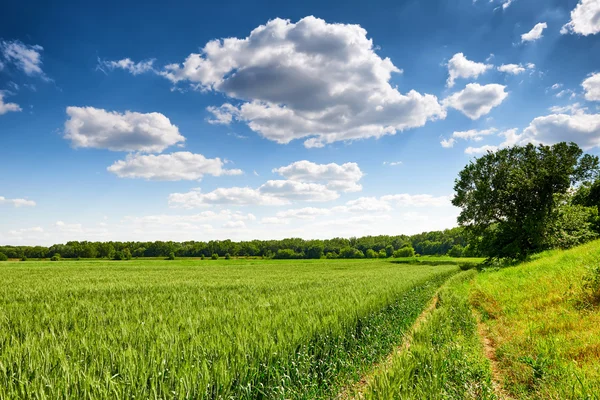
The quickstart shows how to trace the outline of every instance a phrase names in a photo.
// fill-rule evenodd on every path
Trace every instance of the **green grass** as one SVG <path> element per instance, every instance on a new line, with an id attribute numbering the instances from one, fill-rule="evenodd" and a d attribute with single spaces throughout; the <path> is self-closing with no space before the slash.
<path id="1" fill-rule="evenodd" d="M 456 258 L 458 257 L 440 256 L 421 256 L 417 257 L 395 258 L 390 259 L 390 261 L 395 263 L 402 264 L 411 264 L 434 265 L 458 265 L 469 264 L 475 265 L 483 263 L 485 260 L 485 258 L 468 257 Z"/>
<path id="2" fill-rule="evenodd" d="M 389 362 L 368 380 L 368 385 L 357 393 L 356 397 L 364 399 L 495 399 L 492 383 L 490 365 L 484 353 L 477 331 L 477 322 L 468 303 L 468 282 L 478 273 L 472 270 L 454 276 L 438 291 L 438 301 L 434 309 L 411 334 L 408 346 L 392 356 Z"/>
<path id="3" fill-rule="evenodd" d="M 503 387 L 517 399 L 600 399 L 600 307 L 587 303 L 587 296 L 582 288 L 582 278 L 589 267 L 600 265 L 600 240 L 566 251 L 554 251 L 536 256 L 531 262 L 493 272 L 486 272 L 478 275 L 470 294 L 471 301 L 483 320 L 487 334 L 494 345 Z"/>
<path id="4" fill-rule="evenodd" d="M 261 261 L 257 260 L 201 261 L 192 260 L 111 262 L 82 260 L 77 262 L 0 263 L 0 398 L 72 399 L 77 398 L 191 398 L 329 398 L 341 386 L 356 378 L 374 362 L 381 361 L 401 339 L 440 285 L 458 269 L 453 266 L 399 265 L 382 260 Z"/>

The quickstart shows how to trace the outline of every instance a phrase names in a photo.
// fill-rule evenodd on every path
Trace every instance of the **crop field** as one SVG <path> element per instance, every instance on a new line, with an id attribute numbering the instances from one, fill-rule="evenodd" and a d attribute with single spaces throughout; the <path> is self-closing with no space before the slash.
<path id="1" fill-rule="evenodd" d="M 103 261 L 4 263 L 0 265 L 0 398 L 163 398 L 330 398 L 343 386 L 358 379 L 372 364 L 382 360 L 398 344 L 440 286 L 460 269 L 450 265 L 405 265 L 377 260 L 313 260 L 277 261 L 249 260 Z"/>

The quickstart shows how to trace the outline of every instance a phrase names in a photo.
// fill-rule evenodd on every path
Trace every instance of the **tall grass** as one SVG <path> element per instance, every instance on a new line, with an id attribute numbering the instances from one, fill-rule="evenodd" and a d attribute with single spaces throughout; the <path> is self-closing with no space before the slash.
<path id="1" fill-rule="evenodd" d="M 587 287 L 586 275 L 600 264 L 600 240 L 582 246 L 565 251 L 556 250 L 539 255 L 532 261 L 513 267 L 478 275 L 470 295 L 472 303 L 481 316 L 486 328 L 486 333 L 494 344 L 504 388 L 517 399 L 600 399 L 600 306 L 588 301 L 590 294 Z"/>
<path id="2" fill-rule="evenodd" d="M 77 398 L 175 398 L 179 399 L 218 398 L 308 398 L 329 397 L 342 384 L 358 376 L 364 368 L 385 356 L 416 318 L 437 288 L 458 269 L 447 266 L 402 266 L 383 261 L 219 261 L 144 261 L 12 264 L 0 268 L 0 398 L 72 399 Z"/>
<path id="3" fill-rule="evenodd" d="M 369 399 L 494 399 L 495 395 L 493 390 L 490 366 L 485 356 L 477 331 L 477 322 L 473 315 L 467 299 L 468 288 L 466 284 L 477 273 L 472 269 L 450 278 L 439 292 L 436 307 L 415 330 L 410 337 L 408 346 L 393 356 L 390 363 L 384 366 L 372 376 L 366 387 L 356 393 L 356 398 Z"/>

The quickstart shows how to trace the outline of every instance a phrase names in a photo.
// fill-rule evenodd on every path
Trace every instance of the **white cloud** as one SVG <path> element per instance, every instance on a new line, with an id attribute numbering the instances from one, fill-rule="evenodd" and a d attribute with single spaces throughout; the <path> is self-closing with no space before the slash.
<path id="1" fill-rule="evenodd" d="M 493 152 L 497 151 L 499 147 L 498 146 L 488 145 L 483 145 L 485 146 L 477 147 L 467 147 L 465 150 L 465 154 L 476 155 L 480 154 L 484 154 L 488 152 Z"/>
<path id="2" fill-rule="evenodd" d="M 544 23 L 537 23 L 530 31 L 526 33 L 521 35 L 522 42 L 528 42 L 535 41 L 543 37 L 543 32 L 547 27 L 547 23 L 543 22 Z"/>
<path id="3" fill-rule="evenodd" d="M 15 230 L 12 230 L 8 231 L 9 235 L 21 237 L 24 235 L 28 235 L 38 233 L 43 233 L 44 231 L 42 227 L 37 226 L 37 227 L 28 228 L 24 228 Z"/>
<path id="4" fill-rule="evenodd" d="M 383 165 L 396 166 L 402 165 L 403 163 L 402 161 L 398 161 L 392 162 L 385 161 L 384 160 Z"/>
<path id="5" fill-rule="evenodd" d="M 23 110 L 21 108 L 18 104 L 14 103 L 5 103 L 3 99 L 4 97 L 4 92 L 0 91 L 0 115 L 2 115 L 8 112 L 18 112 Z"/>
<path id="6" fill-rule="evenodd" d="M 126 58 L 116 61 L 104 61 L 98 60 L 98 69 L 104 71 L 105 68 L 111 70 L 118 69 L 122 69 L 129 72 L 133 75 L 137 75 L 148 72 L 154 71 L 153 65 L 155 60 L 153 59 L 144 60 L 137 63 L 133 62 L 130 58 Z"/>
<path id="7" fill-rule="evenodd" d="M 339 197 L 338 193 L 321 184 L 300 182 L 291 180 L 270 180 L 258 188 L 258 191 L 263 195 L 290 200 L 306 201 L 313 202 L 323 202 L 333 200 Z"/>
<path id="8" fill-rule="evenodd" d="M 173 125 L 167 117 L 160 113 L 142 113 L 126 111 L 125 113 L 113 112 L 91 107 L 66 107 L 69 118 L 65 123 L 65 138 L 71 140 L 73 147 L 98 148 L 103 148 L 115 151 L 161 152 L 168 147 L 186 140 L 180 133 L 177 126 Z"/>
<path id="9" fill-rule="evenodd" d="M 456 139 L 452 138 L 447 138 L 449 139 L 444 139 L 440 141 L 440 145 L 441 144 L 443 148 L 452 148 L 454 145 L 456 141 Z"/>
<path id="10" fill-rule="evenodd" d="M 513 0 L 505 0 L 502 5 L 502 9 L 505 10 L 512 4 Z"/>
<path id="11" fill-rule="evenodd" d="M 246 224 L 242 221 L 229 221 L 223 224 L 223 228 L 230 229 L 246 229 Z"/>
<path id="12" fill-rule="evenodd" d="M 119 160 L 106 169 L 109 171 L 122 178 L 141 178 L 151 180 L 169 181 L 190 180 L 196 180 L 200 179 L 205 175 L 219 176 L 224 175 L 238 175 L 244 172 L 238 169 L 227 170 L 223 168 L 224 162 L 219 158 L 209 159 L 200 154 L 195 154 L 188 152 L 176 152 L 171 154 L 151 155 L 131 154 L 127 156 L 125 160 Z"/>
<path id="13" fill-rule="evenodd" d="M 55 224 L 56 229 L 61 232 L 68 233 L 83 233 L 84 231 L 82 224 L 77 223 L 73 224 L 69 224 L 59 220 Z"/>
<path id="14" fill-rule="evenodd" d="M 335 163 L 323 164 L 317 164 L 306 160 L 302 160 L 283 167 L 273 169 L 272 172 L 277 173 L 289 180 L 304 182 L 325 184 L 329 189 L 338 191 L 353 192 L 362 190 L 362 186 L 358 182 L 364 175 L 357 164 L 352 162 L 345 163 L 341 165 Z"/>
<path id="15" fill-rule="evenodd" d="M 41 52 L 44 47 L 37 45 L 27 45 L 19 41 L 0 41 L 0 51 L 7 62 L 12 63 L 21 70 L 28 76 L 38 76 L 45 80 L 49 80 L 49 79 L 42 70 L 42 59 Z"/>
<path id="16" fill-rule="evenodd" d="M 600 32 L 600 0 L 581 0 L 571 12 L 571 18 L 569 22 L 563 26 L 560 32 L 562 34 L 573 33 L 585 36 L 596 34 Z"/>
<path id="17" fill-rule="evenodd" d="M 476 78 L 494 66 L 490 64 L 478 63 L 467 59 L 463 53 L 457 53 L 448 61 L 448 68 L 449 76 L 447 80 L 447 87 L 453 87 L 456 79 L 459 78 Z"/>
<path id="18" fill-rule="evenodd" d="M 392 209 L 389 203 L 389 200 L 383 200 L 383 197 L 379 199 L 375 197 L 362 197 L 357 199 L 348 201 L 344 206 L 335 207 L 334 211 L 353 212 L 361 213 L 368 212 L 382 212 L 391 211 Z"/>
<path id="19" fill-rule="evenodd" d="M 575 94 L 573 90 L 569 89 L 565 89 L 555 94 L 555 97 L 560 98 L 561 98 L 568 95 L 571 98 L 575 97 Z"/>
<path id="20" fill-rule="evenodd" d="M 585 92 L 585 99 L 589 101 L 600 101 L 600 72 L 592 74 L 586 79 L 582 82 L 582 86 Z M 600 19 L 600 10 L 598 15 Z"/>
<path id="21" fill-rule="evenodd" d="M 543 143 L 549 145 L 564 141 L 576 143 L 585 150 L 600 146 L 600 114 L 587 114 L 580 112 L 571 115 L 563 114 L 553 114 L 535 118 L 524 131 L 520 139 L 523 142 Z"/>
<path id="22" fill-rule="evenodd" d="M 257 205 L 274 206 L 288 204 L 292 201 L 323 202 L 334 200 L 340 196 L 337 192 L 329 189 L 325 186 L 320 184 L 299 182 L 290 180 L 270 180 L 256 189 L 245 187 L 219 188 L 207 193 L 202 193 L 198 190 L 193 190 L 186 193 L 174 193 L 169 196 L 169 204 L 174 207 L 192 208 L 210 205 L 222 205 L 226 204 L 235 205 Z"/>
<path id="23" fill-rule="evenodd" d="M 289 220 L 276 217 L 266 217 L 261 219 L 260 223 L 262 224 L 269 225 L 284 225 L 289 224 Z"/>
<path id="24" fill-rule="evenodd" d="M 11 205 L 18 208 L 19 207 L 32 207 L 36 205 L 35 201 L 19 198 L 13 199 L 9 199 L 2 196 L 0 196 L 0 205 L 5 204 Z"/>
<path id="25" fill-rule="evenodd" d="M 414 206 L 421 207 L 435 207 L 446 206 L 450 204 L 450 200 L 451 196 L 440 196 L 436 197 L 431 195 L 425 194 L 416 195 L 404 194 L 398 194 L 394 195 L 385 195 L 380 198 L 382 201 L 390 203 L 397 206 L 404 207 Z"/>
<path id="26" fill-rule="evenodd" d="M 476 130 L 474 129 L 466 131 L 455 131 L 452 137 L 460 139 L 476 141 L 480 141 L 485 137 L 483 136 L 488 136 L 493 134 L 497 132 L 497 129 L 493 128 L 482 130 Z"/>
<path id="27" fill-rule="evenodd" d="M 561 114 L 568 113 L 572 114 L 581 113 L 587 111 L 587 107 L 582 107 L 580 103 L 573 103 L 573 104 L 565 106 L 553 106 L 549 108 L 550 111 L 555 114 Z"/>
<path id="28" fill-rule="evenodd" d="M 496 68 L 499 70 L 498 71 L 507 73 L 515 75 L 517 75 L 521 73 L 526 71 L 526 68 L 524 67 L 520 64 L 504 64 Z"/>
<path id="29" fill-rule="evenodd" d="M 313 17 L 306 17 L 295 23 L 281 19 L 275 19 L 254 29 L 247 38 L 231 38 L 209 41 L 199 54 L 190 54 L 182 64 L 170 64 L 160 73 L 175 84 L 185 82 L 201 90 L 222 92 L 231 98 L 241 100 L 239 106 L 227 103 L 219 107 L 208 107 L 213 116 L 211 123 L 229 123 L 236 120 L 244 123 L 267 139 L 280 143 L 288 143 L 294 139 L 306 138 L 305 147 L 321 147 L 328 143 L 391 135 L 406 129 L 423 126 L 427 121 L 445 117 L 445 111 L 435 96 L 411 91 L 403 95 L 389 83 L 392 73 L 402 73 L 389 59 L 380 57 L 364 29 L 358 25 L 332 24 Z"/>
<path id="30" fill-rule="evenodd" d="M 310 207 L 304 207 L 306 208 L 295 209 L 291 209 L 284 211 L 278 212 L 275 217 L 280 220 L 293 218 L 296 219 L 314 219 L 321 216 L 329 215 L 333 212 L 331 209 Z"/>
<path id="31" fill-rule="evenodd" d="M 194 190 L 184 193 L 174 193 L 170 194 L 168 200 L 171 207 L 196 208 L 211 205 L 265 205 L 274 206 L 288 204 L 290 201 L 273 196 L 261 194 L 259 190 L 246 187 L 233 187 L 231 188 L 219 188 L 207 193 L 203 193 L 198 190 Z"/>
<path id="32" fill-rule="evenodd" d="M 551 89 L 556 90 L 562 87 L 564 85 L 560 83 L 556 83 L 552 85 L 551 88 Z"/>
<path id="33" fill-rule="evenodd" d="M 505 91 L 505 86 L 497 84 L 480 85 L 476 83 L 469 83 L 462 91 L 454 93 L 443 101 L 444 106 L 455 108 L 473 120 L 477 119 L 489 113 L 493 107 L 499 106 L 508 95 Z"/>

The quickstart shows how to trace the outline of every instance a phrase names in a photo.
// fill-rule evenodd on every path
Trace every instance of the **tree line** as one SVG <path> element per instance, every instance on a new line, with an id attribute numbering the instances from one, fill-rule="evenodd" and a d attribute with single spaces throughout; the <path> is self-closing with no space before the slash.
<path id="1" fill-rule="evenodd" d="M 0 253 L 9 258 L 25 259 L 30 258 L 89 258 L 126 259 L 138 257 L 214 257 L 258 257 L 284 259 L 357 258 L 409 257 L 416 254 L 427 255 L 478 256 L 468 245 L 464 229 L 458 227 L 442 231 L 427 232 L 411 236 L 403 235 L 391 236 L 387 235 L 346 238 L 336 238 L 325 240 L 306 240 L 298 238 L 291 238 L 280 240 L 257 240 L 236 242 L 229 240 L 215 240 L 206 242 L 196 241 L 177 242 L 167 241 L 139 242 L 103 242 L 75 241 L 49 246 L 0 246 Z"/>

